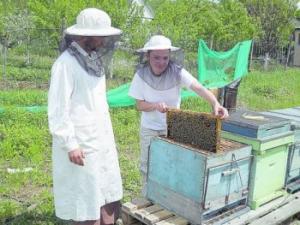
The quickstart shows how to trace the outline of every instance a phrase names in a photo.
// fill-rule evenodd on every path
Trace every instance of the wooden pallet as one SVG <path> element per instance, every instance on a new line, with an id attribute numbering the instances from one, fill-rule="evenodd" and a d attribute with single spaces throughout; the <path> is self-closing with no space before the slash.
<path id="1" fill-rule="evenodd" d="M 292 195 L 284 196 L 272 201 L 257 209 L 242 213 L 237 218 L 235 214 L 244 210 L 237 207 L 231 211 L 228 211 L 221 215 L 213 218 L 202 223 L 204 225 L 220 225 L 218 224 L 227 225 L 262 225 L 266 224 L 271 225 L 278 225 L 283 223 L 290 218 L 300 213 L 300 191 Z M 160 206 L 142 198 L 140 199 L 136 199 L 131 202 L 128 202 L 122 205 L 122 221 L 119 221 L 118 225 L 186 225 L 190 224 L 189 221 L 182 217 L 176 215 Z M 224 217 L 228 221 L 224 222 Z"/>
<path id="2" fill-rule="evenodd" d="M 187 225 L 191 223 L 188 220 L 182 217 L 178 216 L 171 212 L 156 204 L 154 204 L 149 201 L 145 199 L 136 199 L 131 202 L 128 202 L 122 205 L 122 224 L 119 223 L 119 225 Z M 240 215 L 249 210 L 249 208 L 244 206 L 239 206 L 229 210 L 228 210 L 217 216 L 208 219 L 202 222 L 203 225 L 217 225 L 222 224 Z"/>
<path id="3" fill-rule="evenodd" d="M 153 225 L 187 225 L 189 222 L 185 219 L 174 214 L 158 205 L 153 204 L 149 201 L 145 199 L 136 199 L 131 202 L 128 202 L 122 205 L 122 221 L 124 225 L 136 225 L 140 224 Z"/>
<path id="4" fill-rule="evenodd" d="M 283 222 L 296 215 L 300 213 L 300 192 L 297 192 L 296 194 L 284 196 L 270 202 L 262 206 L 255 210 L 252 210 L 247 213 L 224 224 L 225 225 L 266 225 L 274 225 L 285 224 Z"/>

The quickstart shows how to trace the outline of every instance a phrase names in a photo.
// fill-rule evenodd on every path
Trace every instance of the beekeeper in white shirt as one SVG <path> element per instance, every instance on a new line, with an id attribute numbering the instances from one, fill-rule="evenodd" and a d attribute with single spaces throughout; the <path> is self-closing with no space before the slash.
<path id="1" fill-rule="evenodd" d="M 221 106 L 213 94 L 204 87 L 187 71 L 181 66 L 170 60 L 170 53 L 179 50 L 179 48 L 172 46 L 170 39 L 162 35 L 153 35 L 150 39 L 138 52 L 146 54 L 146 60 L 139 68 L 135 74 L 129 90 L 129 95 L 136 99 L 137 109 L 142 112 L 141 118 L 140 137 L 141 151 L 140 168 L 143 179 L 143 187 L 142 194 L 146 195 L 147 172 L 148 158 L 148 151 L 151 139 L 155 136 L 162 135 L 166 135 L 167 131 L 166 116 L 166 112 L 168 108 L 180 108 L 181 97 L 180 93 L 182 86 L 192 90 L 211 104 L 214 114 L 224 118 L 228 117 L 227 109 Z"/>
<path id="2" fill-rule="evenodd" d="M 106 87 L 103 60 L 105 53 L 104 49 L 114 50 L 109 44 L 117 36 L 121 34 L 121 30 L 112 27 L 110 18 L 105 11 L 93 8 L 89 8 L 80 12 L 77 18 L 76 24 L 66 29 L 65 32 L 70 42 L 66 49 L 59 57 L 54 64 L 51 71 L 51 82 L 48 97 L 48 114 L 50 131 L 53 137 L 53 183 L 54 199 L 56 216 L 64 220 L 71 220 L 76 224 L 91 224 L 95 225 L 114 224 L 119 212 L 120 200 L 122 196 L 122 185 L 118 160 L 113 131 L 106 98 Z"/>

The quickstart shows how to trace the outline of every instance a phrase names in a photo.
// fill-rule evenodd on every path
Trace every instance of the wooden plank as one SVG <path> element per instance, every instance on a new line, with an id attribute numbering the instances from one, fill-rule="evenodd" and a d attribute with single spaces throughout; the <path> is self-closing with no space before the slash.
<path id="1" fill-rule="evenodd" d="M 127 202 L 123 204 L 122 205 L 122 211 L 126 211 L 128 213 L 137 209 L 137 206 L 135 205 L 131 202 Z"/>
<path id="2" fill-rule="evenodd" d="M 151 214 L 147 216 L 144 218 L 146 223 L 149 224 L 153 224 L 165 219 L 172 217 L 173 215 L 170 211 L 164 210 L 160 211 L 159 211 L 153 214 Z"/>
<path id="3" fill-rule="evenodd" d="M 157 212 L 163 210 L 163 208 L 161 206 L 157 205 L 153 205 L 146 208 L 142 209 L 141 209 L 135 212 L 135 214 L 138 218 L 143 219 L 147 216 L 149 215 Z"/>
<path id="4" fill-rule="evenodd" d="M 163 220 L 159 222 L 155 223 L 155 225 L 185 225 L 189 224 L 188 220 L 187 220 L 182 217 L 176 216 L 172 216 L 174 217 L 171 217 L 165 220 Z"/>
<path id="5" fill-rule="evenodd" d="M 137 209 L 139 209 L 147 207 L 153 204 L 148 200 L 144 198 L 140 198 L 132 200 L 132 203 L 136 205 L 137 207 Z"/>
<path id="6" fill-rule="evenodd" d="M 122 205 L 122 210 L 125 210 L 127 212 L 132 212 L 138 209 L 144 208 L 149 206 L 153 204 L 148 200 L 143 198 L 139 198 L 141 199 L 135 199 L 131 201 L 133 202 L 127 202 Z"/>
<path id="7" fill-rule="evenodd" d="M 273 225 L 280 224 L 289 218 L 300 212 L 300 199 L 294 199 L 296 200 L 292 201 L 286 205 L 259 219 L 249 224 L 252 225 L 260 225 L 264 224 Z"/>

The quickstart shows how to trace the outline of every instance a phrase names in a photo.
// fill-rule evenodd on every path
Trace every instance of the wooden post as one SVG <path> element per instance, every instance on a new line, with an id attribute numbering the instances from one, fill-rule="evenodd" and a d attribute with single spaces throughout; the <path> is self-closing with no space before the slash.
<path id="1" fill-rule="evenodd" d="M 254 44 L 254 40 L 253 40 L 251 45 L 250 56 L 248 66 L 248 71 L 251 71 L 252 69 L 252 62 L 253 52 Z"/>
<path id="2" fill-rule="evenodd" d="M 3 74 L 2 79 L 5 83 L 6 81 L 6 73 L 7 57 L 7 46 L 8 48 L 7 44 L 8 46 L 7 34 L 5 34 L 4 37 L 3 52 Z"/>
<path id="3" fill-rule="evenodd" d="M 291 49 L 292 39 L 293 39 L 292 34 L 289 39 L 288 51 L 286 59 L 285 68 L 286 70 L 288 65 Z"/>
<path id="4" fill-rule="evenodd" d="M 25 28 L 27 37 L 26 50 L 26 54 L 27 56 L 26 61 L 26 65 L 29 65 L 30 63 L 30 52 L 29 54 L 30 39 L 29 28 L 27 28 L 29 27 Z"/>
<path id="5" fill-rule="evenodd" d="M 267 53 L 269 52 L 265 53 L 264 62 L 264 66 L 263 66 L 265 71 L 269 70 L 268 69 L 269 62 L 270 58 L 269 57 L 269 53 Z"/>
<path id="6" fill-rule="evenodd" d="M 60 54 L 61 53 L 66 49 L 68 44 L 65 38 L 64 30 L 66 29 L 66 19 L 64 16 L 61 20 L 60 35 L 60 39 L 58 45 L 58 49 Z"/>
<path id="7" fill-rule="evenodd" d="M 287 56 L 286 58 L 285 67 L 285 71 L 287 68 L 289 59 L 291 46 L 291 43 L 289 43 Z"/>

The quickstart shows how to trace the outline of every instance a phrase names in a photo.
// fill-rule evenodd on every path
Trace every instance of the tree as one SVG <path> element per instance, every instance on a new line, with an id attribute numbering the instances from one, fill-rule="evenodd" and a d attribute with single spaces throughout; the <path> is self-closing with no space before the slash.
<path id="1" fill-rule="evenodd" d="M 242 4 L 235 0 L 222 0 L 218 5 L 219 19 L 221 23 L 216 32 L 215 37 L 216 44 L 214 49 L 221 50 L 227 50 L 231 48 L 238 42 L 246 40 L 252 39 L 257 36 L 258 32 L 256 29 L 254 20 L 248 15 L 246 8 Z"/>
<path id="2" fill-rule="evenodd" d="M 240 0 L 240 2 L 244 4 L 250 16 L 254 19 L 257 26 L 259 30 L 258 38 L 257 42 L 259 42 L 264 52 L 269 54 L 273 51 L 276 51 L 276 48 L 287 45 L 289 41 L 289 37 L 292 33 L 294 29 L 293 20 L 295 16 L 296 10 L 296 0 Z"/>
<path id="3" fill-rule="evenodd" d="M 170 0 L 163 0 L 160 5 L 155 7 L 155 16 L 153 21 L 151 24 L 152 28 L 151 29 L 152 33 L 161 32 L 172 39 L 173 42 L 178 45 L 187 50 L 196 52 L 198 45 L 198 41 L 200 38 L 206 40 L 210 45 L 216 49 L 221 50 L 231 47 L 239 41 L 252 38 L 255 34 L 255 28 L 252 20 L 248 15 L 243 5 L 236 1 L 232 0 L 225 0 L 218 3 L 208 0 L 182 0 L 178 1 Z M 152 0 L 153 4 L 157 4 L 157 1 Z"/>
<path id="4" fill-rule="evenodd" d="M 118 1 L 104 0 L 100 1 L 96 0 L 61 0 L 57 1 L 49 0 L 29 0 L 29 7 L 32 12 L 34 16 L 34 20 L 36 27 L 46 29 L 49 35 L 56 43 L 55 47 L 57 47 L 62 35 L 62 31 L 66 28 L 76 23 L 76 17 L 81 10 L 88 7 L 94 7 L 105 10 L 110 16 L 112 20 L 112 25 L 119 28 L 123 30 L 124 33 L 135 29 L 139 26 L 141 26 L 139 15 L 136 14 L 140 11 L 130 11 L 130 3 L 126 0 L 116 0 Z M 133 40 L 132 35 L 127 35 L 129 42 Z M 129 23 L 128 20 L 129 16 L 131 16 Z"/>
<path id="5" fill-rule="evenodd" d="M 300 12 L 299 8 L 296 12 L 295 17 L 299 19 L 300 17 Z"/>
<path id="6" fill-rule="evenodd" d="M 3 21 L 0 25 L 0 43 L 3 45 L 11 45 L 14 40 L 12 40 L 11 36 L 13 35 L 11 34 L 13 30 L 18 29 L 24 26 L 24 23 L 29 23 L 28 16 L 29 18 L 29 14 L 27 10 L 27 5 L 26 1 L 18 0 L 7 0 L 5 1 L 0 1 L 0 17 L 1 21 Z M 24 14 L 24 20 L 26 21 L 22 21 L 22 19 L 20 19 Z M 20 35 L 22 34 L 18 34 L 16 35 Z M 12 38 L 15 39 L 17 38 Z"/>
<path id="7" fill-rule="evenodd" d="M 197 49 L 198 42 L 198 38 L 209 39 L 213 31 L 217 27 L 218 21 L 214 19 L 214 16 L 217 12 L 210 1 L 202 0 L 186 0 L 176 1 L 166 0 L 161 3 L 160 6 L 155 9 L 155 15 L 154 19 L 151 23 L 151 30 L 152 34 L 161 33 L 171 38 L 174 44 L 175 44 L 189 50 L 193 50 Z"/>

